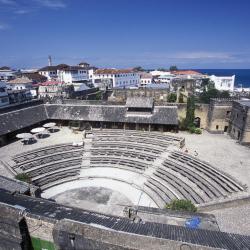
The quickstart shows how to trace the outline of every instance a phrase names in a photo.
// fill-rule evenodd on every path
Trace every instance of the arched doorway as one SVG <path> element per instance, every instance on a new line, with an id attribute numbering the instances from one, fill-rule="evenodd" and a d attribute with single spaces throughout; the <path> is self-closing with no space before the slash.
<path id="1" fill-rule="evenodd" d="M 200 117 L 196 117 L 194 120 L 194 124 L 196 128 L 200 128 L 200 119 L 201 121 Z"/>

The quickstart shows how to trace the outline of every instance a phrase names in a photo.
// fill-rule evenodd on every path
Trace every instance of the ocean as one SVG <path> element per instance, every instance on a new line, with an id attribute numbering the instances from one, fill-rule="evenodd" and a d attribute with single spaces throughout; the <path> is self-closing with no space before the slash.
<path id="1" fill-rule="evenodd" d="M 206 74 L 210 75 L 223 76 L 230 76 L 234 75 L 236 76 L 235 83 L 235 87 L 242 87 L 240 86 L 247 88 L 245 87 L 250 87 L 250 69 L 196 69 L 196 71 Z"/>

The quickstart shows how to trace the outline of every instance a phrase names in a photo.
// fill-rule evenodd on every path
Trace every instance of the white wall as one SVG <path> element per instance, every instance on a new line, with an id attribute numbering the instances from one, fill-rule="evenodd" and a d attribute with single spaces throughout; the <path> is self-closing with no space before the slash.
<path id="1" fill-rule="evenodd" d="M 120 88 L 132 86 L 136 86 L 140 85 L 140 76 L 139 74 L 135 72 L 130 72 L 132 73 L 126 73 L 108 74 L 94 74 L 93 77 L 93 82 L 96 88 L 97 87 L 98 87 L 95 81 L 96 80 L 103 80 L 108 79 L 112 80 L 113 84 L 114 85 L 109 87 L 120 87 Z"/>
<path id="2" fill-rule="evenodd" d="M 211 81 L 213 81 L 215 84 L 215 88 L 219 90 L 231 91 L 232 92 L 234 91 L 235 77 L 235 75 L 231 76 L 217 76 L 213 75 L 209 77 Z"/>

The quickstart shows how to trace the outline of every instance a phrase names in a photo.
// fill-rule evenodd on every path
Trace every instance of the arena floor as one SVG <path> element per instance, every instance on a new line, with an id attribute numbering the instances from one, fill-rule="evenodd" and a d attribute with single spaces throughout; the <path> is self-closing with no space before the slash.
<path id="1" fill-rule="evenodd" d="M 135 188 L 130 189 L 125 185 L 118 187 L 114 181 L 113 184 L 106 185 L 101 179 L 99 184 L 92 185 L 91 181 L 84 186 L 79 185 L 77 181 L 70 183 L 66 183 L 54 187 L 45 191 L 43 197 L 55 199 L 59 203 L 97 211 L 99 212 L 122 215 L 123 205 L 133 205 L 155 206 L 149 197 L 141 195 L 141 192 Z M 180 150 L 184 151 L 187 149 L 189 154 L 194 155 L 198 152 L 198 157 L 203 160 L 208 162 L 215 167 L 229 174 L 242 183 L 250 187 L 250 148 L 238 144 L 227 135 L 220 135 L 210 134 L 204 131 L 202 135 L 196 135 L 183 132 L 173 135 L 184 137 L 186 142 L 186 146 Z M 58 132 L 53 134 L 49 137 L 44 139 L 40 139 L 37 143 L 27 146 L 23 146 L 19 140 L 1 148 L 0 153 L 0 159 L 7 161 L 14 155 L 23 152 L 60 143 L 75 142 L 83 140 L 82 133 L 74 134 L 69 128 L 65 127 Z M 219 225 L 222 231 L 225 231 L 250 235 L 250 215 L 249 204 L 234 208 L 228 208 L 211 211 L 211 213 L 215 214 Z M 0 162 L 0 174 L 6 176 L 13 176 Z M 138 175 L 128 178 L 134 178 L 138 180 Z M 245 193 L 250 195 L 249 188 Z"/>

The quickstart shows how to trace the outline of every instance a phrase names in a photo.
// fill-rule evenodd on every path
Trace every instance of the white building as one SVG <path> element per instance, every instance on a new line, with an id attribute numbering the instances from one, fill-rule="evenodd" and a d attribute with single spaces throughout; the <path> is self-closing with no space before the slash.
<path id="1" fill-rule="evenodd" d="M 92 81 L 95 87 L 99 87 L 104 88 L 104 87 L 109 88 L 121 88 L 139 86 L 140 84 L 140 74 L 130 69 L 99 69 L 94 72 L 94 73 L 92 77 Z"/>
<path id="2" fill-rule="evenodd" d="M 93 69 L 89 67 L 89 63 L 81 63 L 77 66 L 71 66 L 64 64 L 60 64 L 56 66 L 49 66 L 42 68 L 38 71 L 39 73 L 40 74 L 46 77 L 47 77 L 48 81 L 57 81 L 62 82 L 68 85 L 73 85 L 76 91 L 80 88 L 82 84 L 87 84 L 90 80 L 92 83 L 93 73 Z M 91 79 L 90 77 L 89 75 L 91 75 Z"/>
<path id="3" fill-rule="evenodd" d="M 0 81 L 8 81 L 14 79 L 16 77 L 15 73 L 17 72 L 13 70 L 12 70 L 8 67 L 1 67 L 0 70 Z"/>
<path id="4" fill-rule="evenodd" d="M 9 99 L 7 91 L 7 87 L 5 82 L 0 82 L 0 107 L 5 106 L 9 104 Z"/>
<path id="5" fill-rule="evenodd" d="M 32 91 L 33 85 L 32 80 L 26 77 L 21 77 L 17 78 L 8 82 L 8 89 L 10 89 L 14 91 L 17 90 L 26 90 L 25 93 L 25 94 L 27 98 L 31 98 L 32 96 L 31 89 Z"/>
<path id="6" fill-rule="evenodd" d="M 48 81 L 46 82 L 45 82 L 37 84 L 38 86 L 38 96 L 41 97 L 48 97 L 53 98 L 53 97 L 62 95 L 63 93 L 64 88 L 65 84 L 61 82 L 57 81 Z"/>
<path id="7" fill-rule="evenodd" d="M 150 74 L 155 77 L 161 76 L 164 75 L 171 75 L 171 72 L 169 71 L 165 71 L 153 70 L 155 71 L 151 71 Z"/>
<path id="8" fill-rule="evenodd" d="M 210 80 L 214 82 L 216 90 L 217 89 L 223 91 L 228 91 L 233 92 L 234 90 L 235 79 L 235 75 L 231 76 L 218 76 L 213 75 L 209 76 Z"/>
<path id="9" fill-rule="evenodd" d="M 152 83 L 152 79 L 153 79 L 152 75 L 149 73 L 142 72 L 141 74 L 140 72 L 140 86 L 144 87 L 145 86 Z"/>
<path id="10" fill-rule="evenodd" d="M 58 70 L 57 66 L 48 66 L 44 67 L 38 70 L 38 73 L 46 77 L 49 81 L 57 79 L 57 70 Z"/>
<path id="11" fill-rule="evenodd" d="M 70 66 L 57 70 L 58 80 L 67 84 L 77 83 L 80 82 L 88 81 L 88 71 L 85 69 L 79 66 Z"/>

